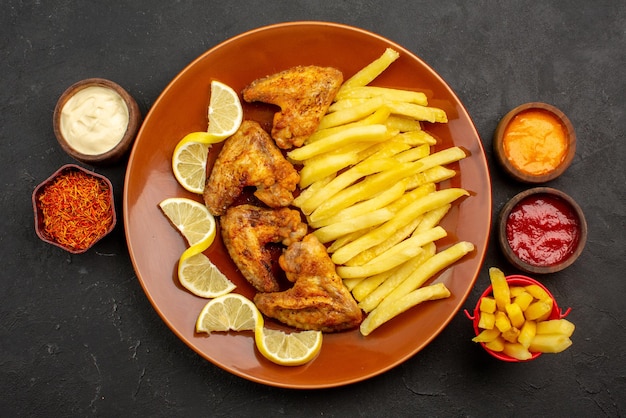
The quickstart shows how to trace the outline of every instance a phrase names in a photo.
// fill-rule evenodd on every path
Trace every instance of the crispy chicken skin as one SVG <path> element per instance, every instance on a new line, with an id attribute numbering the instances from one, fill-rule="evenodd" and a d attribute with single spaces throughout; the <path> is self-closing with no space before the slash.
<path id="1" fill-rule="evenodd" d="M 343 74 L 338 70 L 331 67 L 309 66 L 297 66 L 275 74 L 255 80 L 243 90 L 243 99 L 249 102 L 258 101 L 279 106 L 282 110 L 274 115 L 272 132 L 272 136 L 280 148 L 285 149 L 301 146 L 308 137 L 315 132 L 323 116 L 332 102 L 343 81 Z"/>
<path id="2" fill-rule="evenodd" d="M 283 292 L 265 293 L 258 293 L 254 298 L 254 302 L 263 314 L 291 326 L 306 330 L 320 330 L 326 332 L 336 332 L 357 327 L 362 322 L 362 312 L 336 272 L 334 264 L 331 260 L 325 248 L 314 235 L 309 234 L 299 242 L 292 243 L 279 258 L 280 265 L 285 271 L 288 279 L 294 283 L 293 287 Z"/>
<path id="3" fill-rule="evenodd" d="M 286 160 L 269 135 L 256 121 L 244 121 L 238 131 L 225 141 L 224 145 L 207 180 L 204 192 L 204 201 L 211 213 L 216 216 L 221 216 L 240 194 L 246 186 L 257 186 L 255 196 L 270 207 L 282 207 L 287 206 L 293 201 L 293 193 L 299 180 L 299 175 L 291 163 Z"/>
<path id="4" fill-rule="evenodd" d="M 271 255 L 265 244 L 282 242 L 286 246 L 305 237 L 307 230 L 307 225 L 301 221 L 300 212 L 288 208 L 268 209 L 246 204 L 229 208 L 224 216 L 220 217 L 221 231 L 224 243 L 231 257 L 245 278 L 260 292 L 274 292 L 279 290 L 279 285 L 272 272 Z"/>

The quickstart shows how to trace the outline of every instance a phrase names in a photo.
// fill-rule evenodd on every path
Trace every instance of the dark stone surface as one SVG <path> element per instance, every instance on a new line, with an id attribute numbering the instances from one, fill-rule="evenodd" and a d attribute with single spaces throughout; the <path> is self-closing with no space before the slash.
<path id="1" fill-rule="evenodd" d="M 81 2 L 65 1 L 31 2 L 3 0 L 0 9 L 0 127 L 2 284 L 0 310 L 0 416 L 416 416 L 518 416 L 541 415 L 572 416 L 618 416 L 626 414 L 626 344 L 624 298 L 626 195 L 625 156 L 626 96 L 626 3 L 614 1 L 473 2 L 401 1 L 259 1 L 239 2 L 189 1 Z M 292 20 L 322 20 L 340 22 L 371 30 L 403 45 L 428 62 L 456 90 L 474 120 L 486 148 L 493 179 L 494 215 L 523 185 L 511 182 L 494 163 L 490 139 L 500 116 L 525 101 L 546 101 L 564 110 L 578 130 L 578 152 L 571 168 L 551 185 L 575 197 L 588 216 L 589 239 L 583 255 L 571 268 L 544 279 L 562 307 L 572 307 L 570 318 L 577 326 L 572 347 L 564 353 L 525 364 L 507 364 L 495 361 L 473 344 L 471 324 L 461 312 L 428 347 L 399 367 L 369 381 L 331 390 L 295 391 L 261 386 L 231 375 L 204 360 L 176 338 L 156 314 L 139 285 L 128 256 L 122 221 L 111 235 L 86 254 L 73 256 L 40 241 L 34 233 L 30 195 L 36 185 L 64 163 L 73 162 L 57 145 L 52 130 L 52 114 L 56 100 L 66 87 L 82 78 L 105 77 L 120 83 L 136 98 L 144 114 L 171 79 L 194 58 L 221 41 L 257 26 Z M 470 309 L 488 282 L 487 267 L 496 265 L 513 274 L 492 239 L 484 268 L 465 306 Z M 97 170 L 112 179 L 121 216 L 124 164 Z"/>

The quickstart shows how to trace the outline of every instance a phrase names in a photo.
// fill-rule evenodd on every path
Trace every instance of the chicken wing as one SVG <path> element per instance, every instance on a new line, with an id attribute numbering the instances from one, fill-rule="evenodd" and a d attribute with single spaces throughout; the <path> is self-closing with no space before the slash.
<path id="1" fill-rule="evenodd" d="M 285 270 L 288 279 L 294 283 L 293 287 L 283 292 L 265 293 L 259 293 L 254 298 L 254 302 L 261 312 L 267 316 L 294 327 L 307 330 L 320 330 L 326 332 L 334 332 L 354 328 L 362 322 L 362 312 L 336 272 L 334 264 L 331 260 L 325 248 L 314 235 L 309 234 L 300 241 L 291 244 L 279 259 L 280 266 Z"/>
<path id="2" fill-rule="evenodd" d="M 301 146 L 306 139 L 315 132 L 323 116 L 332 102 L 343 81 L 343 74 L 338 70 L 331 67 L 309 66 L 298 66 L 254 81 L 242 91 L 244 99 L 249 102 L 258 101 L 279 106 L 282 110 L 274 115 L 272 132 L 272 136 L 280 148 L 285 149 Z"/>
<path id="3" fill-rule="evenodd" d="M 279 290 L 279 284 L 272 271 L 272 257 L 270 251 L 265 247 L 269 243 L 276 243 L 281 242 L 285 245 L 289 245 L 305 236 L 307 232 L 307 225 L 301 221 L 300 212 L 288 208 L 268 209 L 246 204 L 229 208 L 226 213 L 220 220 L 223 241 L 231 257 L 245 278 L 260 292 L 273 292 Z"/>
<path id="4" fill-rule="evenodd" d="M 227 139 L 215 162 L 210 175 L 207 180 L 203 195 L 205 203 L 213 215 L 221 216 L 241 193 L 246 186 L 257 186 L 255 196 L 270 207 L 279 207 L 288 206 L 293 199 L 293 193 L 299 180 L 299 175 L 291 163 L 287 161 L 270 137 L 256 121 L 244 121 L 239 129 L 234 135 Z"/>

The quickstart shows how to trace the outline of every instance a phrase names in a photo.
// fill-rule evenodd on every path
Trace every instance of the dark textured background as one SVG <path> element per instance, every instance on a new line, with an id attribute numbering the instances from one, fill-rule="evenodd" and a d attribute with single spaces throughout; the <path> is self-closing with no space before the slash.
<path id="1" fill-rule="evenodd" d="M 626 414 L 625 303 L 625 210 L 626 3 L 615 1 L 332 1 L 258 1 L 238 2 L 141 0 L 127 3 L 112 1 L 1 1 L 0 6 L 0 128 L 2 281 L 0 295 L 0 416 L 416 416 L 519 416 L 540 415 L 573 416 L 618 416 Z M 494 163 L 491 149 L 492 135 L 499 118 L 512 108 L 526 101 L 546 101 L 564 110 L 578 130 L 578 152 L 571 168 L 551 184 L 577 199 L 587 215 L 590 237 L 582 257 L 568 269 L 543 280 L 563 307 L 572 307 L 570 318 L 577 326 L 572 347 L 560 355 L 545 355 L 530 364 L 506 364 L 495 361 L 471 342 L 472 326 L 462 311 L 426 349 L 395 369 L 368 381 L 332 390 L 294 391 L 261 386 L 231 375 L 202 359 L 174 336 L 157 315 L 139 285 L 127 253 L 122 221 L 111 235 L 86 254 L 73 256 L 38 240 L 34 232 L 30 198 L 33 188 L 61 165 L 73 161 L 57 146 L 52 129 L 52 114 L 57 98 L 68 85 L 87 77 L 105 77 L 120 83 L 136 98 L 144 115 L 172 78 L 192 60 L 219 42 L 258 26 L 292 20 L 321 20 L 345 23 L 376 32 L 408 48 L 432 66 L 460 96 L 477 126 L 487 153 L 493 180 L 494 217 L 508 198 L 527 187 L 508 180 Z M 487 267 L 495 264 L 512 274 L 492 239 L 483 270 L 465 307 L 470 309 L 488 282 Z M 120 219 L 124 171 L 124 164 L 99 170 L 113 181 Z"/>

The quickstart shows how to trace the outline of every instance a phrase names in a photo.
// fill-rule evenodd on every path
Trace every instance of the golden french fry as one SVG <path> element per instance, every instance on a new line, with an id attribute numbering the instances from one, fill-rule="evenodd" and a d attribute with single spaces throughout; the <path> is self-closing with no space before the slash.
<path id="1" fill-rule="evenodd" d="M 424 171 L 413 175 L 409 177 L 405 180 L 407 190 L 411 190 L 424 184 L 431 183 L 438 183 L 448 179 L 452 178 L 457 174 L 454 170 L 441 166 L 435 166 Z"/>
<path id="2" fill-rule="evenodd" d="M 309 214 L 319 207 L 323 202 L 355 182 L 359 179 L 368 175 L 390 169 L 398 165 L 396 160 L 389 158 L 383 159 L 368 159 L 350 168 L 344 172 L 338 175 L 323 188 L 306 200 L 300 207 L 304 214 Z"/>
<path id="3" fill-rule="evenodd" d="M 561 318 L 562 319 L 547 320 L 537 323 L 537 328 L 536 330 L 537 334 L 561 334 L 570 337 L 573 333 L 575 329 L 575 325 L 571 322 L 565 319 Z"/>
<path id="4" fill-rule="evenodd" d="M 355 217 L 365 213 L 371 212 L 384 207 L 401 197 L 404 193 L 405 190 L 403 182 L 398 182 L 388 189 L 368 200 L 361 202 L 342 210 L 332 217 L 325 218 L 317 222 L 310 221 L 309 224 L 312 228 L 319 228 L 354 218 Z"/>
<path id="5" fill-rule="evenodd" d="M 362 266 L 338 266 L 336 270 L 338 275 L 343 278 L 364 277 L 371 276 L 382 272 L 402 264 L 422 252 L 421 247 L 429 243 L 445 237 L 447 234 L 445 230 L 439 226 L 402 241 Z"/>
<path id="6" fill-rule="evenodd" d="M 443 123 L 447 123 L 448 119 L 444 110 L 433 107 L 422 106 L 415 104 L 400 102 L 386 102 L 385 104 L 390 110 L 392 114 L 400 115 L 410 117 L 420 121 Z"/>
<path id="7" fill-rule="evenodd" d="M 428 183 L 410 191 L 406 192 L 399 198 L 395 201 L 389 204 L 388 208 L 394 212 L 398 212 L 403 209 L 407 206 L 422 198 L 423 198 L 436 191 L 436 185 L 433 183 Z M 404 180 L 402 183 L 405 184 Z"/>
<path id="8" fill-rule="evenodd" d="M 409 175 L 415 170 L 414 163 L 404 163 L 399 165 L 391 170 L 386 171 L 369 176 L 362 181 L 347 188 L 340 193 L 327 200 L 314 211 L 310 216 L 312 221 L 316 221 L 331 216 L 339 211 L 348 207 L 357 202 L 366 200 L 378 194 L 390 184 L 396 183 Z"/>
<path id="9" fill-rule="evenodd" d="M 388 209 L 382 208 L 341 222 L 323 227 L 314 231 L 313 233 L 321 243 L 327 243 L 345 235 L 371 227 L 379 225 L 387 221 L 393 217 L 395 213 Z"/>
<path id="10" fill-rule="evenodd" d="M 299 207 L 314 194 L 320 189 L 324 187 L 327 184 L 335 177 L 335 173 L 332 174 L 311 184 L 309 187 L 301 191 L 300 195 L 295 198 L 292 203 L 295 207 Z"/>
<path id="11" fill-rule="evenodd" d="M 362 230 L 356 231 L 350 234 L 341 237 L 332 242 L 327 249 L 327 253 L 333 253 L 338 249 L 357 239 L 373 229 L 372 227 Z"/>
<path id="12" fill-rule="evenodd" d="M 446 204 L 434 209 L 427 212 L 422 216 L 422 220 L 416 228 L 414 233 L 420 233 L 425 231 L 438 225 L 443 218 L 448 212 L 451 207 L 451 204 Z"/>
<path id="13" fill-rule="evenodd" d="M 461 241 L 444 250 L 435 254 L 427 260 L 415 271 L 399 285 L 383 300 L 379 306 L 394 304 L 400 298 L 410 292 L 420 287 L 433 276 L 460 259 L 470 252 L 474 250 L 474 245 L 466 241 Z"/>
<path id="14" fill-rule="evenodd" d="M 410 222 L 396 231 L 388 238 L 379 244 L 360 253 L 345 263 L 346 266 L 356 266 L 365 264 L 411 235 L 411 234 L 423 220 L 423 216 L 418 216 Z"/>
<path id="15" fill-rule="evenodd" d="M 532 356 L 528 349 L 527 349 L 519 343 L 515 343 L 505 342 L 502 352 L 507 355 L 514 358 L 522 361 L 530 359 Z"/>
<path id="16" fill-rule="evenodd" d="M 489 270 L 489 274 L 494 296 L 498 310 L 504 312 L 505 310 L 505 306 L 510 303 L 510 290 L 504 274 L 501 270 L 495 267 L 491 267 Z"/>
<path id="17" fill-rule="evenodd" d="M 428 104 L 427 96 L 422 92 L 390 88 L 370 86 L 359 86 L 351 88 L 347 88 L 341 91 L 336 95 L 335 100 L 338 101 L 353 99 L 360 99 L 376 97 L 382 97 L 387 100 L 411 103 L 427 106 Z"/>
<path id="18" fill-rule="evenodd" d="M 382 242 L 397 230 L 411 221 L 414 217 L 425 213 L 436 208 L 450 203 L 463 196 L 469 195 L 464 189 L 456 188 L 451 188 L 437 191 L 415 201 L 396 213 L 395 217 L 384 224 L 352 242 L 337 250 L 332 256 L 332 260 L 337 264 L 343 264 L 355 256 L 360 252 L 372 247 Z"/>
<path id="19" fill-rule="evenodd" d="M 371 312 L 390 294 L 427 260 L 436 254 L 436 247 L 433 242 L 422 247 L 424 251 L 397 268 L 397 270 L 375 289 L 371 289 L 365 298 L 359 299 L 359 307 L 366 312 Z"/>
<path id="20" fill-rule="evenodd" d="M 286 154 L 292 161 L 303 161 L 313 157 L 332 150 L 350 143 L 361 142 L 380 142 L 385 140 L 393 135 L 387 129 L 385 125 L 379 124 L 374 125 L 356 126 L 348 129 L 342 130 L 334 134 L 298 148 L 292 150 Z"/>
<path id="21" fill-rule="evenodd" d="M 356 143 L 336 150 L 321 154 L 304 161 L 304 165 L 300 171 L 300 181 L 299 186 L 303 190 L 313 183 L 327 177 L 332 174 L 336 174 L 346 168 L 357 163 L 361 160 L 360 156 L 360 152 L 368 148 L 372 148 L 372 143 Z"/>
<path id="22" fill-rule="evenodd" d="M 390 140 L 380 143 L 376 143 L 371 146 L 370 147 L 359 152 L 358 156 L 360 161 L 368 159 L 390 158 L 395 156 L 398 154 L 411 148 L 410 145 L 404 143 L 399 141 L 395 141 L 392 137 Z"/>
<path id="23" fill-rule="evenodd" d="M 322 117 L 318 126 L 318 129 L 325 129 L 335 127 L 360 120 L 370 115 L 383 106 L 384 102 L 383 98 L 379 97 L 365 100 L 364 102 L 329 113 Z"/>
<path id="24" fill-rule="evenodd" d="M 419 146 L 417 146 L 409 149 L 398 154 L 395 158 L 396 159 L 401 162 L 411 162 L 416 161 L 422 159 L 426 157 L 430 154 L 430 147 L 427 143 Z"/>
<path id="25" fill-rule="evenodd" d="M 342 280 L 342 281 L 344 285 L 349 291 L 353 291 L 359 283 L 360 283 L 367 278 L 353 278 L 349 279 L 346 279 Z"/>
<path id="26" fill-rule="evenodd" d="M 380 124 L 384 124 L 385 126 L 390 115 L 390 111 L 387 107 L 383 106 L 379 108 L 372 114 L 360 120 L 339 126 L 323 129 L 319 129 L 306 139 L 305 144 L 312 143 L 341 131 L 355 127 Z M 397 129 L 387 127 L 389 131 L 396 131 Z"/>
<path id="27" fill-rule="evenodd" d="M 532 352 L 553 353 L 558 353 L 563 351 L 572 345 L 572 342 L 570 338 L 561 334 L 536 334 L 530 344 L 528 349 Z"/>
<path id="28" fill-rule="evenodd" d="M 392 130 L 398 130 L 399 132 L 406 133 L 421 131 L 422 129 L 420 121 L 402 116 L 394 115 L 390 114 L 386 120 L 385 123 L 388 128 Z M 390 112 L 389 108 L 385 108 Z"/>
<path id="29" fill-rule="evenodd" d="M 337 94 L 340 95 L 342 92 L 351 88 L 367 85 L 377 77 L 396 60 L 399 58 L 399 53 L 391 48 L 387 48 L 381 56 L 363 68 L 343 83 Z"/>
<path id="30" fill-rule="evenodd" d="M 352 293 L 356 301 L 360 301 L 364 299 L 371 293 L 398 271 L 404 265 L 400 265 L 395 267 L 391 269 L 375 275 L 368 277 L 366 277 L 361 280 L 359 278 L 351 279 L 344 279 L 344 283 L 347 281 L 356 280 L 360 280 L 352 289 Z"/>
<path id="31" fill-rule="evenodd" d="M 386 322 L 409 309 L 417 305 L 426 301 L 446 298 L 450 296 L 450 292 L 442 282 L 417 289 L 405 295 L 396 301 L 396 303 L 389 305 L 379 305 L 375 310 L 370 313 L 362 323 L 360 327 L 360 331 L 362 335 L 367 336 L 377 328 Z"/>

